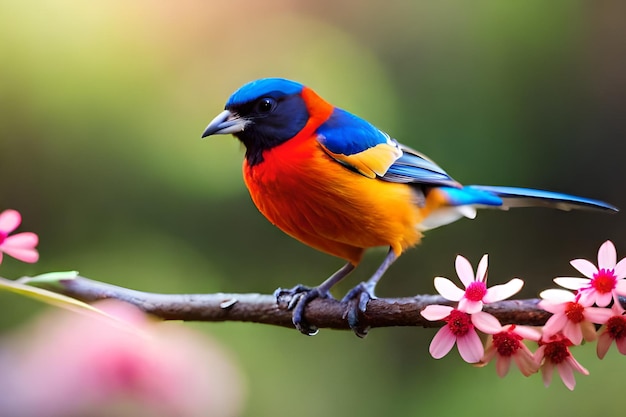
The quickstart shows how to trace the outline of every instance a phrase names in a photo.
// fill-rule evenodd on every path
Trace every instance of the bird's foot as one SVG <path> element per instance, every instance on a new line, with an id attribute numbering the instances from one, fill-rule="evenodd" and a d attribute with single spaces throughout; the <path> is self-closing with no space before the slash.
<path id="1" fill-rule="evenodd" d="M 370 327 L 359 324 L 359 316 L 365 313 L 370 300 L 375 299 L 374 290 L 375 285 L 369 284 L 366 282 L 362 282 L 351 289 L 341 301 L 343 303 L 347 304 L 347 309 L 343 316 L 347 319 L 349 326 L 358 337 L 364 338 L 369 331 Z"/>
<path id="2" fill-rule="evenodd" d="M 312 336 L 318 333 L 319 329 L 315 326 L 308 323 L 304 316 L 305 308 L 310 302 L 316 298 L 333 298 L 327 290 L 323 290 L 318 287 L 311 288 L 300 284 L 290 289 L 286 289 L 278 288 L 274 293 L 278 304 L 287 303 L 287 310 L 293 310 L 292 317 L 292 321 L 297 330 L 306 335 Z"/>

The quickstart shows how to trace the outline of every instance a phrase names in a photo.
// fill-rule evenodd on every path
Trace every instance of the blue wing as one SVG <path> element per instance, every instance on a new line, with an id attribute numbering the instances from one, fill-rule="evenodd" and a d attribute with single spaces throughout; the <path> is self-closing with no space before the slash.
<path id="1" fill-rule="evenodd" d="M 333 159 L 355 171 L 370 178 L 378 178 L 389 182 L 412 183 L 437 186 L 444 186 L 461 187 L 444 170 L 425 156 L 397 142 L 368 122 L 342 109 L 335 109 L 329 120 L 317 129 L 318 141 L 322 147 Z"/>
<path id="2" fill-rule="evenodd" d="M 412 183 L 436 186 L 445 186 L 457 188 L 462 187 L 459 183 L 453 179 L 440 167 L 433 161 L 424 155 L 404 145 L 399 144 L 400 148 L 403 152 L 401 157 L 396 160 L 389 168 L 382 179 L 389 182 Z"/>
<path id="3" fill-rule="evenodd" d="M 372 179 L 383 176 L 388 169 L 402 154 L 398 144 L 387 135 L 366 121 L 350 113 L 336 108 L 330 118 L 317 129 L 317 139 L 325 152 L 336 161 L 361 174 Z"/>
<path id="4" fill-rule="evenodd" d="M 367 177 L 392 182 L 436 187 L 437 193 L 452 210 L 451 214 L 431 222 L 435 224 L 446 224 L 448 220 L 461 215 L 472 218 L 475 214 L 475 208 L 488 207 L 507 209 L 511 207 L 527 207 L 538 206 L 551 207 L 563 210 L 580 209 L 592 209 L 617 212 L 617 208 L 602 201 L 548 191 L 515 187 L 473 185 L 464 187 L 450 177 L 441 167 L 424 155 L 397 142 L 368 122 L 344 110 L 336 109 L 328 120 L 317 129 L 318 141 L 326 153 L 339 163 Z"/>

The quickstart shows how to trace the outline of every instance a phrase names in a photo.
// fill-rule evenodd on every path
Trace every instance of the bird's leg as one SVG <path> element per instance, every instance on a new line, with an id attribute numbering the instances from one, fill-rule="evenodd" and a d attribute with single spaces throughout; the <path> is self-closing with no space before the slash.
<path id="1" fill-rule="evenodd" d="M 394 262 L 399 256 L 390 248 L 389 252 L 375 273 L 366 281 L 359 284 L 349 291 L 340 302 L 349 304 L 346 314 L 350 328 L 354 331 L 357 336 L 362 337 L 366 336 L 370 328 L 360 326 L 358 321 L 359 313 L 364 313 L 370 300 L 376 298 L 374 291 L 377 284 L 386 271 Z"/>
<path id="2" fill-rule="evenodd" d="M 284 299 L 288 299 L 288 309 L 293 310 L 292 321 L 295 327 L 302 333 L 308 335 L 313 335 L 317 333 L 318 329 L 314 326 L 308 324 L 304 317 L 304 313 L 306 305 L 316 298 L 332 298 L 330 291 L 331 287 L 333 286 L 351 272 L 357 266 L 349 261 L 342 267 L 317 287 L 310 288 L 299 284 L 291 289 L 277 289 L 274 293 L 278 303 Z"/>

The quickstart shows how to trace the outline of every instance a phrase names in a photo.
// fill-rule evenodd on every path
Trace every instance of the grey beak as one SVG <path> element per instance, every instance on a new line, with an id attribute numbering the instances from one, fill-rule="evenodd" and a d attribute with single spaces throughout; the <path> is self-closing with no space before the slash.
<path id="1" fill-rule="evenodd" d="M 202 134 L 202 138 L 216 134 L 229 134 L 243 131 L 245 126 L 250 122 L 229 110 L 225 110 L 219 114 L 211 121 Z"/>

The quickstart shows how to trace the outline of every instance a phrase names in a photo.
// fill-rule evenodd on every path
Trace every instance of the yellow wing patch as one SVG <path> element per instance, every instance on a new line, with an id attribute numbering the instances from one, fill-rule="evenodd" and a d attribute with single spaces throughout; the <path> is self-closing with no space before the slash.
<path id="1" fill-rule="evenodd" d="M 361 174 L 369 178 L 382 177 L 396 160 L 402 156 L 402 151 L 394 140 L 389 139 L 386 143 L 381 143 L 356 154 L 348 155 L 334 153 L 321 144 L 322 148 L 327 154 L 340 163 L 354 169 Z"/>

